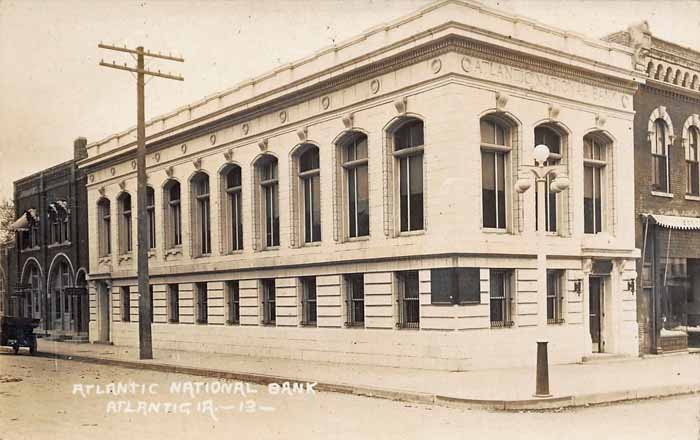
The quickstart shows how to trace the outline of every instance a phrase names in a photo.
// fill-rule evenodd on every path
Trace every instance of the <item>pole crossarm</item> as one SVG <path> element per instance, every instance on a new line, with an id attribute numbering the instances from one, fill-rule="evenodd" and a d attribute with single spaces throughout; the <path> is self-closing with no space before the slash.
<path id="1" fill-rule="evenodd" d="M 139 69 L 127 66 L 122 66 L 117 64 L 113 62 L 112 64 L 102 61 L 98 64 L 101 66 L 136 73 L 141 73 L 146 75 L 181 81 L 185 81 L 183 77 L 176 75 L 167 74 L 159 72 L 154 72 L 146 70 Z"/>
<path id="2" fill-rule="evenodd" d="M 134 54 L 138 54 L 140 53 L 144 56 L 163 59 L 168 60 L 180 62 L 184 62 L 184 58 L 168 55 L 146 51 L 139 52 L 138 50 L 126 48 L 127 47 L 120 47 L 112 45 L 108 45 L 100 43 L 98 46 L 99 48 L 111 50 L 128 53 Z"/>

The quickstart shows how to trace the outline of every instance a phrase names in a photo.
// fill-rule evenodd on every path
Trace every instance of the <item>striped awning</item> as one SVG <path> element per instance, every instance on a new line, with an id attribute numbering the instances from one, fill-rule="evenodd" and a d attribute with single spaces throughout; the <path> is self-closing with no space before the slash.
<path id="1" fill-rule="evenodd" d="M 656 224 L 665 228 L 681 230 L 700 230 L 700 218 L 694 217 L 675 216 L 654 214 L 647 214 L 646 216 L 652 220 Z"/>

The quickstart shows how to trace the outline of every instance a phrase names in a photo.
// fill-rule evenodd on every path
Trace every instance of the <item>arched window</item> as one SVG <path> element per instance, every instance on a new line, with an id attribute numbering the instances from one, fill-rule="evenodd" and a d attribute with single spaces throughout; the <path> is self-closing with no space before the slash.
<path id="1" fill-rule="evenodd" d="M 222 219 L 223 236 L 225 241 L 225 249 L 229 252 L 243 250 L 243 225 L 242 202 L 242 171 L 240 166 L 236 165 L 230 165 L 222 171 L 224 215 Z"/>
<path id="2" fill-rule="evenodd" d="M 399 204 L 398 209 L 400 220 L 400 231 L 403 232 L 420 230 L 424 229 L 423 163 L 424 139 L 424 126 L 423 121 L 412 118 L 404 122 L 400 126 L 393 134 L 393 155 L 395 159 L 395 167 L 398 171 L 398 184 Z"/>
<path id="3" fill-rule="evenodd" d="M 609 153 L 611 143 L 605 136 L 598 134 L 588 134 L 584 138 L 584 233 L 591 234 L 596 234 L 604 231 L 606 226 L 606 210 L 608 189 L 607 180 L 607 169 Z"/>
<path id="4" fill-rule="evenodd" d="M 279 197 L 278 160 L 273 156 L 267 154 L 256 161 L 255 167 L 256 173 L 256 179 L 259 186 L 259 194 L 260 202 L 258 206 L 258 213 L 259 223 L 263 224 L 264 237 L 262 240 L 263 247 L 275 247 L 280 245 Z"/>
<path id="5" fill-rule="evenodd" d="M 67 206 L 67 202 L 63 201 L 56 201 L 49 204 L 48 208 L 49 226 L 49 241 L 52 243 L 61 243 L 68 242 L 70 237 L 69 228 L 69 212 Z"/>
<path id="6" fill-rule="evenodd" d="M 180 183 L 174 180 L 170 180 L 164 187 L 164 206 L 166 231 L 165 238 L 166 249 L 172 249 L 181 246 L 182 242 L 181 215 L 181 190 Z"/>
<path id="7" fill-rule="evenodd" d="M 343 204 L 346 208 L 343 218 L 346 232 L 345 237 L 352 238 L 369 235 L 369 191 L 368 168 L 368 143 L 367 136 L 359 132 L 354 132 L 345 136 L 339 144 L 342 170 L 343 174 L 342 180 Z"/>
<path id="8" fill-rule="evenodd" d="M 300 147 L 303 149 L 298 158 L 298 174 L 300 182 L 300 188 L 302 196 L 303 216 L 302 214 L 303 224 L 302 233 L 305 243 L 317 242 L 321 241 L 321 216 L 320 203 L 321 199 L 320 190 L 320 160 L 319 149 L 315 146 L 309 145 Z"/>
<path id="9" fill-rule="evenodd" d="M 668 133 L 668 128 L 666 123 L 662 118 L 657 118 L 654 124 L 651 142 L 652 156 L 652 190 L 670 193 L 669 177 L 669 170 L 668 151 L 670 140 Z"/>
<path id="10" fill-rule="evenodd" d="M 194 247 L 193 248 L 195 256 L 207 255 L 211 253 L 211 230 L 210 207 L 210 199 L 209 176 L 205 173 L 199 172 L 191 179 L 192 197 L 192 229 Z"/>
<path id="11" fill-rule="evenodd" d="M 149 249 L 156 249 L 156 227 L 155 204 L 155 196 L 154 189 L 149 186 L 146 190 L 146 208 L 148 223 L 148 237 Z"/>
<path id="12" fill-rule="evenodd" d="M 111 213 L 110 200 L 103 198 L 98 203 L 98 244 L 99 256 L 102 257 L 108 256 L 111 252 Z"/>
<path id="13" fill-rule="evenodd" d="M 546 162 L 546 165 L 557 165 L 561 163 L 563 158 L 562 143 L 562 137 L 557 130 L 552 127 L 545 125 L 535 127 L 535 146 L 541 144 L 545 145 L 549 148 L 550 154 L 549 158 Z M 550 175 L 547 179 L 545 191 L 545 230 L 549 232 L 558 232 L 559 228 L 559 206 L 558 194 L 552 192 L 550 187 L 551 182 L 554 178 Z M 537 213 L 539 208 L 537 194 L 537 187 L 535 193 L 536 201 L 536 219 L 538 218 Z M 536 225 L 538 230 L 540 225 Z"/>
<path id="14" fill-rule="evenodd" d="M 119 211 L 118 236 L 119 238 L 119 254 L 127 254 L 132 252 L 132 209 L 131 196 L 127 193 L 122 193 L 117 200 Z"/>
<path id="15" fill-rule="evenodd" d="M 687 195 L 700 196 L 700 172 L 699 168 L 700 156 L 699 146 L 700 136 L 700 130 L 695 126 L 690 126 L 688 130 L 688 141 L 686 151 L 687 184 Z"/>
<path id="16" fill-rule="evenodd" d="M 481 143 L 482 189 L 482 224 L 484 228 L 506 229 L 508 221 L 507 208 L 508 203 L 509 159 L 511 148 L 511 131 L 509 127 L 493 116 L 487 116 L 480 120 Z"/>

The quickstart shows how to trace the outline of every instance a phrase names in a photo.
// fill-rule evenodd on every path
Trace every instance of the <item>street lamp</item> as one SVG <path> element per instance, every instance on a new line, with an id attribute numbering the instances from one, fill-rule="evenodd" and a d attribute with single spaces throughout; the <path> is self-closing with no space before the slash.
<path id="1" fill-rule="evenodd" d="M 537 273 L 538 297 L 543 299 L 547 297 L 547 271 L 546 252 L 544 238 L 546 231 L 546 214 L 545 210 L 547 182 L 551 180 L 549 190 L 555 194 L 566 190 L 569 186 L 569 178 L 564 174 L 565 168 L 558 165 L 544 165 L 550 156 L 550 149 L 545 145 L 541 144 L 536 146 L 533 153 L 535 165 L 524 165 L 523 169 L 526 175 L 520 176 L 515 185 L 515 191 L 519 193 L 525 193 L 531 186 L 532 177 L 526 171 L 530 170 L 535 179 L 537 194 Z M 550 397 L 549 390 L 547 343 L 545 338 L 538 341 L 535 397 Z M 543 301 L 539 309 L 540 319 L 539 325 L 545 326 L 547 310 L 546 301 Z"/>

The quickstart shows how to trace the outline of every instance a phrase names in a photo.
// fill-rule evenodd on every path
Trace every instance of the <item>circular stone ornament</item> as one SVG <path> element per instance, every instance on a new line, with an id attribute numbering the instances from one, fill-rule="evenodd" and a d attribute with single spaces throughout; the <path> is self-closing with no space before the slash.
<path id="1" fill-rule="evenodd" d="M 380 90 L 381 84 L 379 80 L 377 79 L 371 80 L 370 87 L 372 94 L 376 94 Z"/>

